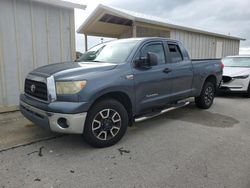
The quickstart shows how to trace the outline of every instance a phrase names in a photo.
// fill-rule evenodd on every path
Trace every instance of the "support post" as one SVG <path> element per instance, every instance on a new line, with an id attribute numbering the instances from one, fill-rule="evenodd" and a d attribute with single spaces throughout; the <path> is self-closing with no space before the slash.
<path id="1" fill-rule="evenodd" d="M 135 23 L 136 22 L 133 22 L 132 29 L 132 37 L 137 37 L 137 27 Z"/>
<path id="2" fill-rule="evenodd" d="M 74 15 L 74 10 L 72 10 L 72 12 L 70 14 L 70 25 L 71 31 L 70 29 L 71 37 L 71 51 L 72 55 L 70 56 L 72 56 L 72 60 L 75 60 L 76 58 L 76 51 L 75 36 L 75 21 L 74 17 L 75 13 Z"/>
<path id="3" fill-rule="evenodd" d="M 88 39 L 87 34 L 84 34 L 85 38 L 85 51 L 89 50 L 88 49 L 88 40 L 87 42 Z"/>

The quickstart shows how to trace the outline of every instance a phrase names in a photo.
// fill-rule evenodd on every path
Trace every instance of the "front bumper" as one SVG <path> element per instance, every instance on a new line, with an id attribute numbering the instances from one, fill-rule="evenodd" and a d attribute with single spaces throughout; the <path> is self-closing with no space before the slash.
<path id="1" fill-rule="evenodd" d="M 23 115 L 28 119 L 34 123 L 38 125 L 49 129 L 54 132 L 64 133 L 81 134 L 83 133 L 85 121 L 87 116 L 87 112 L 72 114 L 56 113 L 43 110 L 37 108 L 28 104 L 21 100 L 20 103 L 20 110 Z M 64 121 L 61 120 L 66 120 Z"/>
<path id="2" fill-rule="evenodd" d="M 226 91 L 231 92 L 229 91 L 234 92 L 246 92 L 248 91 L 249 83 L 250 82 L 249 78 L 247 79 L 233 79 L 229 82 L 225 83 L 222 83 L 219 90 L 224 91 L 222 90 Z"/>

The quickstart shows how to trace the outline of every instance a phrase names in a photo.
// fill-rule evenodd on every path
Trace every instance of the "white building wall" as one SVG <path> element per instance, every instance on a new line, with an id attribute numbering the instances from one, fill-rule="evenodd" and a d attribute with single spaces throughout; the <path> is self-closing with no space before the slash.
<path id="1" fill-rule="evenodd" d="M 119 36 L 119 39 L 128 38 L 132 37 L 133 33 L 132 31 L 132 27 L 129 27 L 126 31 L 122 33 L 123 34 Z"/>
<path id="2" fill-rule="evenodd" d="M 66 9 L 30 1 L 31 0 L 1 0 L 0 3 L 0 112 L 7 109 L 6 107 L 14 108 L 18 105 L 19 99 L 19 93 L 23 91 L 24 80 L 27 73 L 36 68 L 51 63 L 72 60 L 75 52 L 74 23 L 74 14 L 73 9 Z"/>
<path id="3" fill-rule="evenodd" d="M 170 33 L 169 31 L 158 28 L 147 27 L 143 26 L 137 26 L 136 29 L 136 36 L 139 37 L 163 37 L 168 38 L 170 37 Z"/>
<path id="4" fill-rule="evenodd" d="M 224 58 L 224 56 L 233 55 L 238 55 L 239 53 L 239 45 L 240 45 L 239 41 L 233 40 L 223 39 L 223 49 L 222 53 Z"/>
<path id="5" fill-rule="evenodd" d="M 178 40 L 182 42 L 189 52 L 190 56 L 194 59 L 211 58 L 216 58 L 216 47 L 217 41 L 222 41 L 223 43 L 221 58 L 229 55 L 235 55 L 239 54 L 239 45 L 240 41 L 231 39 L 219 38 L 219 37 L 202 34 L 185 31 L 181 30 L 173 29 L 170 33 L 170 38 Z"/>

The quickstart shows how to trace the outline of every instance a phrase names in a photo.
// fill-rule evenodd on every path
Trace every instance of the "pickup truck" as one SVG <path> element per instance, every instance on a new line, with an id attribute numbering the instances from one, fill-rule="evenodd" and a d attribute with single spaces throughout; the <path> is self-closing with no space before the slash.
<path id="1" fill-rule="evenodd" d="M 82 134 L 85 141 L 89 144 L 95 147 L 108 147 L 118 142 L 124 135 L 128 126 L 130 126 L 135 122 L 146 120 L 177 108 L 183 107 L 189 104 L 187 98 L 194 97 L 197 107 L 204 109 L 210 108 L 213 103 L 216 88 L 218 87 L 222 79 L 223 65 L 220 60 L 215 59 L 199 60 L 192 61 L 183 45 L 179 41 L 162 38 L 153 37 L 149 38 L 134 38 L 117 40 L 101 44 L 91 49 L 74 62 L 68 62 L 52 64 L 38 68 L 28 74 L 25 81 L 24 92 L 20 96 L 20 110 L 25 117 L 36 124 L 50 129 L 51 131 L 63 133 Z"/>

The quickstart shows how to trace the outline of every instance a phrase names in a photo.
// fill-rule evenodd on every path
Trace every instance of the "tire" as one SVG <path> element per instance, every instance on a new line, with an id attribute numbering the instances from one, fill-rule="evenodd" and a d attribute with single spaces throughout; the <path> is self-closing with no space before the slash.
<path id="1" fill-rule="evenodd" d="M 112 146 L 122 139 L 125 133 L 129 122 L 128 113 L 124 107 L 119 101 L 111 99 L 106 99 L 97 103 L 89 110 L 85 124 L 83 135 L 85 141 L 90 145 L 94 147 L 100 148 Z"/>
<path id="2" fill-rule="evenodd" d="M 248 90 L 246 95 L 249 99 L 250 97 L 250 84 L 249 82 Z"/>
<path id="3" fill-rule="evenodd" d="M 195 102 L 197 107 L 203 109 L 209 109 L 212 105 L 214 100 L 215 94 L 215 86 L 212 82 L 208 81 L 204 83 L 204 85 L 201 92 L 200 96 L 199 96 L 195 98 Z"/>

